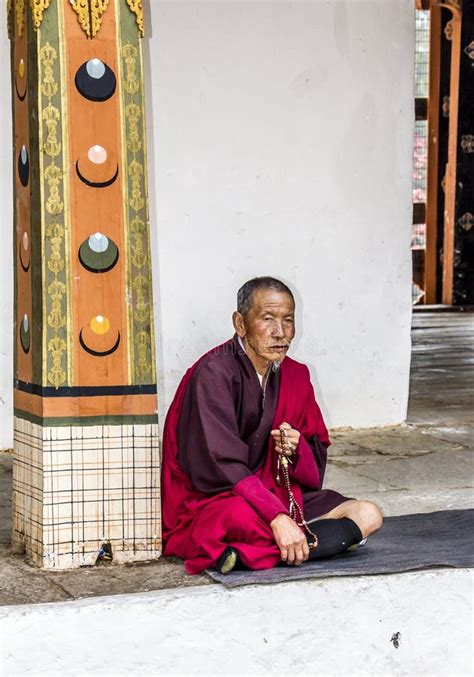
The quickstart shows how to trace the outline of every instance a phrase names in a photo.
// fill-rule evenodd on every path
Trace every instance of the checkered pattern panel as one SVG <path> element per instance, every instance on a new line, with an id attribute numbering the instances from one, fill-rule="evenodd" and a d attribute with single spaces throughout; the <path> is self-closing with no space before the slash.
<path id="1" fill-rule="evenodd" d="M 43 429 L 39 426 L 22 419 L 14 417 L 14 441 L 13 488 L 12 540 L 15 544 L 25 550 L 32 561 L 41 566 L 43 549 Z"/>
<path id="2" fill-rule="evenodd" d="M 22 428 L 30 427 L 29 446 L 22 442 L 18 433 L 15 446 L 22 450 L 31 445 L 33 434 L 41 435 L 42 452 L 41 458 L 42 491 L 40 501 L 42 518 L 41 522 L 42 566 L 49 568 L 64 568 L 94 564 L 103 543 L 110 543 L 115 561 L 133 561 L 157 558 L 160 554 L 161 542 L 161 521 L 160 510 L 158 424 L 132 425 L 49 427 L 42 428 L 21 420 Z M 25 518 L 23 532 L 28 532 Z M 15 529 L 18 535 L 22 533 L 16 524 Z M 31 463 L 29 470 L 35 470 Z"/>

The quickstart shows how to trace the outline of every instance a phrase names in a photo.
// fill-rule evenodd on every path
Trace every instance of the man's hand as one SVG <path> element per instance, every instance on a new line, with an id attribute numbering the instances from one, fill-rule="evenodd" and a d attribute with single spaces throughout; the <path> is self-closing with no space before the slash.
<path id="1" fill-rule="evenodd" d="M 309 549 L 306 537 L 301 530 L 289 516 L 281 512 L 270 524 L 276 542 L 280 550 L 282 561 L 298 566 L 309 558 Z"/>
<path id="2" fill-rule="evenodd" d="M 286 429 L 288 441 L 289 442 L 292 454 L 298 445 L 300 438 L 300 432 L 294 429 L 286 422 L 283 422 L 280 427 Z M 272 430 L 271 434 L 275 442 L 275 451 L 279 454 L 281 454 L 283 450 L 281 448 L 281 437 L 280 430 L 278 429 L 276 430 Z"/>

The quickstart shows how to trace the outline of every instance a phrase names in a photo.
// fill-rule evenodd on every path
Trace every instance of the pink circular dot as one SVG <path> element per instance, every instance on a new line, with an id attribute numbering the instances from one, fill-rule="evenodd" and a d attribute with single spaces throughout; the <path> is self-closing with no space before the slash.
<path id="1" fill-rule="evenodd" d="M 107 158 L 107 154 L 106 149 L 99 145 L 94 145 L 89 149 L 88 153 L 88 157 L 91 162 L 95 164 L 103 164 Z"/>

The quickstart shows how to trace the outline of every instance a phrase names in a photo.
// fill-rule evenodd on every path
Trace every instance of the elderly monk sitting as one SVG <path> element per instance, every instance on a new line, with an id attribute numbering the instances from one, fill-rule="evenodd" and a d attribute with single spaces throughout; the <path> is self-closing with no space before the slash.
<path id="1" fill-rule="evenodd" d="M 179 386 L 165 422 L 162 478 L 164 555 L 184 558 L 186 570 L 193 575 L 211 566 L 226 574 L 237 565 L 253 569 L 269 568 L 283 562 L 289 565 L 301 565 L 305 560 L 327 557 L 358 547 L 371 534 L 381 527 L 383 517 L 378 507 L 371 502 L 352 499 L 322 487 L 329 442 L 327 431 L 314 395 L 308 367 L 286 356 L 295 333 L 294 296 L 286 285 L 270 276 L 249 280 L 239 289 L 233 320 L 236 333 L 232 339 L 210 351 L 188 370 Z"/>

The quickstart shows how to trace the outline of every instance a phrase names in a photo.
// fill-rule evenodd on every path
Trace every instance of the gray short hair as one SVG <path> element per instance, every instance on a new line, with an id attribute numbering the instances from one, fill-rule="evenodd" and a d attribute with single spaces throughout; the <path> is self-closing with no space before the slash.
<path id="1" fill-rule="evenodd" d="M 293 294 L 287 285 L 275 278 L 268 276 L 264 276 L 251 279 L 242 285 L 237 294 L 237 311 L 244 317 L 248 314 L 253 304 L 253 296 L 254 292 L 263 289 L 272 289 L 278 292 L 289 294 L 294 304 L 294 298 Z"/>

